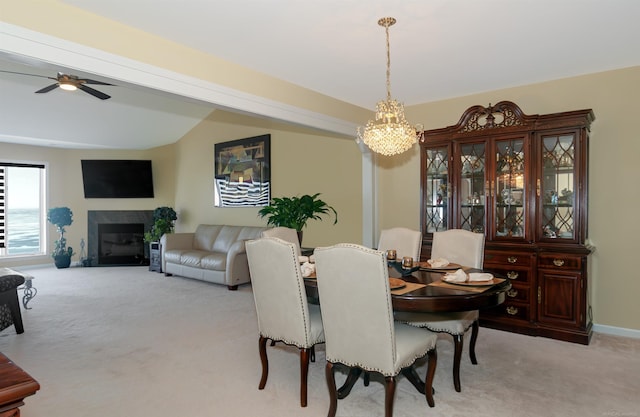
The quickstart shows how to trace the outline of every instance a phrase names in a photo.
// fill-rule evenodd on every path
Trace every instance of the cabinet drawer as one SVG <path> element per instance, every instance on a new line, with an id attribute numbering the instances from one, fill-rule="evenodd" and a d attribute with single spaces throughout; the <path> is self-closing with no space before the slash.
<path id="1" fill-rule="evenodd" d="M 512 283 L 517 282 L 521 282 L 525 283 L 530 281 L 530 269 L 512 267 L 501 265 L 497 265 L 485 264 L 485 269 L 490 272 L 494 273 L 501 277 L 505 277 L 510 279 Z"/>
<path id="2" fill-rule="evenodd" d="M 519 320 L 528 321 L 530 320 L 529 315 L 530 310 L 528 305 L 524 305 L 524 304 L 507 300 L 502 304 L 494 308 L 483 310 L 482 314 L 490 315 L 490 316 L 506 318 Z"/>
<path id="3" fill-rule="evenodd" d="M 530 289 L 526 287 L 516 285 L 512 285 L 512 288 L 506 292 L 506 303 L 512 300 L 517 301 L 528 303 L 530 299 Z"/>
<path id="4" fill-rule="evenodd" d="M 518 266 L 531 266 L 533 262 L 534 255 L 526 253 L 513 253 L 497 251 L 485 251 L 484 264 L 496 264 Z"/>
<path id="5" fill-rule="evenodd" d="M 583 265 L 583 256 L 560 254 L 541 254 L 539 257 L 538 264 L 539 268 L 545 268 L 565 270 L 581 270 Z"/>

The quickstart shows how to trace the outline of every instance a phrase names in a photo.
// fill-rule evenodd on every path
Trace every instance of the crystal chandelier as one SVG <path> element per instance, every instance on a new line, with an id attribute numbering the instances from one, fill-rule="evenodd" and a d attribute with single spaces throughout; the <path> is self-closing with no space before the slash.
<path id="1" fill-rule="evenodd" d="M 375 120 L 369 120 L 365 126 L 358 126 L 356 142 L 362 141 L 374 152 L 387 156 L 403 153 L 411 148 L 421 136 L 422 126 L 411 126 L 405 119 L 403 104 L 391 98 L 390 85 L 390 58 L 389 35 L 389 27 L 396 23 L 396 18 L 386 17 L 378 20 L 379 25 L 385 27 L 386 35 L 387 66 L 386 75 L 387 99 L 376 103 Z"/>

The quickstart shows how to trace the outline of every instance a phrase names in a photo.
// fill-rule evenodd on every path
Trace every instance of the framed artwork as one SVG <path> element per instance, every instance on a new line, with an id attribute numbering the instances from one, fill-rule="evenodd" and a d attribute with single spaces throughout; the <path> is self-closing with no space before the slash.
<path id="1" fill-rule="evenodd" d="M 270 134 L 264 135 L 215 144 L 214 206 L 219 207 L 234 207 L 267 206 L 270 201 Z"/>

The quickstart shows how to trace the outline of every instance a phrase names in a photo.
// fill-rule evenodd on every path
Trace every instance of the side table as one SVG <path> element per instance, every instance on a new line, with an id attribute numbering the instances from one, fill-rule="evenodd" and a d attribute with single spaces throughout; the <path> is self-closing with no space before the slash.
<path id="1" fill-rule="evenodd" d="M 37 293 L 37 289 L 32 285 L 32 281 L 34 277 L 28 274 L 20 273 L 25 279 L 24 285 L 17 289 L 24 289 L 23 294 L 22 301 L 24 309 L 30 309 L 32 308 L 27 306 L 27 305 L 31 299 L 35 297 Z"/>

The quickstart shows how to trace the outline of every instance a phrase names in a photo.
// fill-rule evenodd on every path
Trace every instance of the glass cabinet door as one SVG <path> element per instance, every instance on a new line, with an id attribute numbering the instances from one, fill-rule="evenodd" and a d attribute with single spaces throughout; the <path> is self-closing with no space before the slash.
<path id="1" fill-rule="evenodd" d="M 519 139 L 495 140 L 495 176 L 491 186 L 495 203 L 494 221 L 495 233 L 495 238 L 519 238 L 524 239 L 525 235 L 526 218 L 525 211 L 527 194 L 525 188 L 525 158 L 524 139 Z"/>
<path id="2" fill-rule="evenodd" d="M 542 174 L 539 181 L 537 193 L 542 203 L 540 231 L 542 238 L 551 238 L 574 239 L 575 205 L 576 207 L 575 194 L 576 187 L 575 180 L 576 161 L 575 156 L 575 142 L 576 138 L 573 134 L 542 137 Z"/>
<path id="3" fill-rule="evenodd" d="M 465 144 L 460 146 L 460 167 L 460 183 L 457 193 L 460 205 L 458 224 L 458 228 L 484 234 L 486 225 L 486 214 L 485 207 L 486 203 L 485 192 L 485 165 L 486 161 L 485 148 L 485 142 L 479 143 Z"/>
<path id="4" fill-rule="evenodd" d="M 422 233 L 431 233 L 446 230 L 450 227 L 449 223 L 450 197 L 451 192 L 449 170 L 449 151 L 447 147 L 440 147 L 426 150 L 427 165 L 425 182 L 422 189 L 425 190 L 423 206 L 425 210 L 424 215 L 424 219 L 425 229 Z"/>

